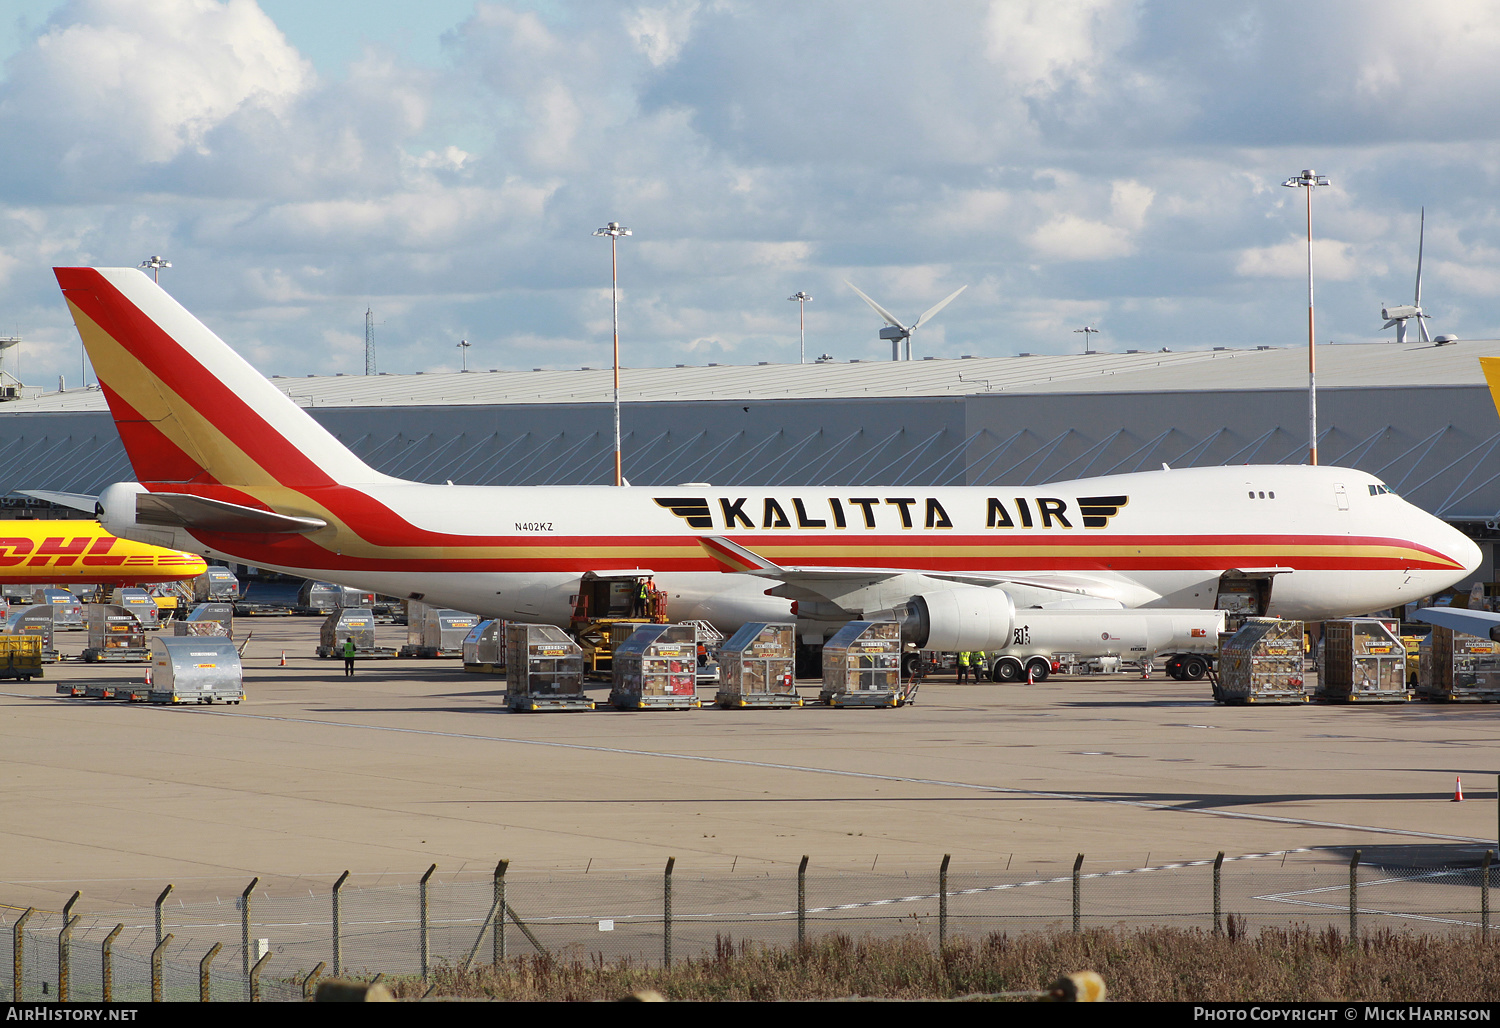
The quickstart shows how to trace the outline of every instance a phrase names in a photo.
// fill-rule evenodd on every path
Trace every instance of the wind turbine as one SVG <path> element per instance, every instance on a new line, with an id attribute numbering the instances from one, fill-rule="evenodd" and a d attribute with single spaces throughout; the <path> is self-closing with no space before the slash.
<path id="1" fill-rule="evenodd" d="M 967 288 L 966 284 L 926 311 L 909 327 L 904 325 L 892 315 L 852 283 L 845 280 L 847 284 L 878 314 L 886 321 L 889 327 L 880 330 L 879 337 L 892 341 L 892 360 L 911 360 L 911 336 L 922 325 L 939 312 Z M 901 343 L 905 341 L 905 357 L 901 356 Z"/>
<path id="2" fill-rule="evenodd" d="M 1425 237 L 1425 205 L 1422 210 L 1419 234 L 1419 257 L 1417 267 L 1414 303 L 1410 305 L 1385 308 L 1381 309 L 1381 317 L 1387 319 L 1382 329 L 1397 327 L 1397 344 L 1406 342 L 1407 320 L 1413 318 L 1417 318 L 1421 341 L 1432 342 L 1426 323 L 1427 316 L 1421 308 L 1422 262 Z"/>

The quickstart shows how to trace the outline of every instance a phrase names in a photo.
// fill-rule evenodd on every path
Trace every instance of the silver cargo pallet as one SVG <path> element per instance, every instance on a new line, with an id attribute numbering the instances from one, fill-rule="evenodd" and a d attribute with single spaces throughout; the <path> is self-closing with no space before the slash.
<path id="1" fill-rule="evenodd" d="M 354 659 L 396 659 L 398 655 L 396 649 L 389 647 L 372 647 L 374 648 L 356 649 Z M 345 655 L 342 650 L 336 650 L 320 645 L 316 651 L 317 657 L 327 659 L 343 659 Z"/>
<path id="2" fill-rule="evenodd" d="M 594 701 L 578 696 L 539 696 L 519 694 L 506 694 L 505 705 L 511 712 L 541 712 L 590 711 L 597 708 Z"/>
<path id="3" fill-rule="evenodd" d="M 91 648 L 83 651 L 81 658 L 85 663 L 147 663 L 150 659 L 150 650 L 146 648 Z"/>
<path id="4" fill-rule="evenodd" d="M 67 683 L 56 686 L 56 692 L 61 695 L 94 699 L 139 702 L 147 701 L 151 690 L 149 685 L 142 683 Z"/>
<path id="5" fill-rule="evenodd" d="M 243 700 L 243 693 L 237 698 L 214 696 L 192 696 L 186 697 L 180 696 L 169 690 L 158 690 L 152 689 L 147 693 L 146 700 L 154 704 L 207 705 L 217 702 L 221 702 L 231 705 L 237 705 Z"/>
<path id="6" fill-rule="evenodd" d="M 610 704 L 617 709 L 656 710 L 675 710 L 698 709 L 703 705 L 696 696 L 674 695 L 647 695 L 622 692 L 611 694 Z"/>

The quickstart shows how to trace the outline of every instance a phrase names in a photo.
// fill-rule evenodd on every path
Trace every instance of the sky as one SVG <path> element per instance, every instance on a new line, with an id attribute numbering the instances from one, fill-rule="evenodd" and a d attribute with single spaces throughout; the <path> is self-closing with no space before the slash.
<path id="1" fill-rule="evenodd" d="M 362 373 L 366 309 L 371 310 L 380 371 L 606 367 L 611 355 L 610 245 L 592 232 L 614 220 L 633 230 L 619 245 L 621 352 L 627 367 L 798 360 L 798 291 L 808 292 L 806 354 L 844 360 L 890 358 L 879 319 L 845 283 L 852 282 L 906 323 L 963 285 L 968 289 L 915 334 L 916 357 L 1081 352 L 1086 324 L 1100 350 L 1307 345 L 1306 194 L 1281 182 L 1310 168 L 1332 180 L 1312 197 L 1318 342 L 1393 340 L 1378 311 L 1413 299 L 1420 211 L 1427 209 L 1422 294 L 1432 333 L 1500 338 L 1500 6 L 1490 2 L 1074 0 L 570 2 L 202 0 L 0 0 L 0 331 L 26 340 L 3 369 L 51 389 L 84 373 L 80 346 L 50 269 L 58 265 L 134 266 L 153 254 L 172 260 L 161 285 L 268 375 Z"/>

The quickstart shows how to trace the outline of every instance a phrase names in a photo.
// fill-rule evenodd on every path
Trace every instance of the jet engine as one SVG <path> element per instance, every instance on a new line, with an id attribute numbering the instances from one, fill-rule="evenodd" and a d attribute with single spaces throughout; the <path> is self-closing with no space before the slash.
<path id="1" fill-rule="evenodd" d="M 986 649 L 1004 645 L 1010 637 L 1015 615 L 1014 603 L 1009 595 L 1001 589 L 971 586 L 914 595 L 897 613 L 902 623 L 903 640 L 914 643 L 917 648 L 950 652 Z"/>

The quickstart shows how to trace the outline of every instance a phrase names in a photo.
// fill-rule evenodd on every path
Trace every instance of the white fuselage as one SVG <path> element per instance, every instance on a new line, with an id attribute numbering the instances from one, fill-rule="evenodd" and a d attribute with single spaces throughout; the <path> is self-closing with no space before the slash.
<path id="1" fill-rule="evenodd" d="M 1245 466 L 1147 472 L 1031 487 L 474 487 L 385 482 L 348 487 L 389 515 L 368 523 L 341 509 L 339 497 L 312 495 L 308 509 L 333 523 L 302 538 L 239 537 L 141 525 L 134 520 L 134 484 L 114 485 L 104 496 L 104 526 L 119 535 L 494 617 L 566 624 L 582 573 L 604 569 L 648 569 L 668 595 L 672 620 L 702 618 L 728 631 L 748 621 L 788 619 L 792 601 L 767 594 L 777 581 L 728 572 L 700 542 L 721 536 L 787 569 L 828 574 L 827 592 L 847 612 L 881 609 L 912 594 L 948 588 L 956 581 L 1002 587 L 1020 608 L 1058 604 L 1074 596 L 1134 607 L 1213 608 L 1221 575 L 1230 570 L 1274 572 L 1270 614 L 1312 620 L 1364 613 L 1410 602 L 1455 584 L 1479 564 L 1479 549 L 1456 530 L 1401 499 L 1366 473 L 1335 467 Z"/>

